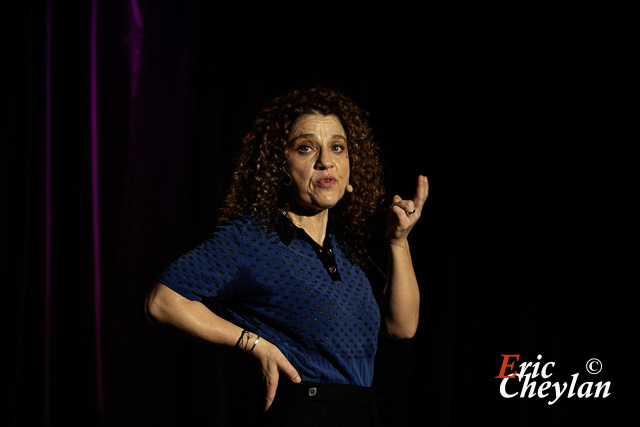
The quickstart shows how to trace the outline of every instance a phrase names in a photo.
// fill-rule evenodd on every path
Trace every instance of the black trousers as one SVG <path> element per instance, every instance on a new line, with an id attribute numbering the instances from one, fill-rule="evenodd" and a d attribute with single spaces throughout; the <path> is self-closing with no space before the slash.
<path id="1" fill-rule="evenodd" d="M 377 402 L 373 388 L 339 384 L 329 384 L 306 382 L 295 384 L 283 380 L 278 386 L 274 402 L 266 413 L 261 414 L 256 425 L 263 426 L 300 427 L 381 427 L 382 423 L 377 410 Z"/>

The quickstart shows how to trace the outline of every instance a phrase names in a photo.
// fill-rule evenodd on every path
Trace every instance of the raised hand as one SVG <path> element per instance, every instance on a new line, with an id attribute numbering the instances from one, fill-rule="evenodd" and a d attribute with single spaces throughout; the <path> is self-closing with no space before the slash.
<path id="1" fill-rule="evenodd" d="M 404 245 L 407 240 L 408 234 L 415 225 L 420 217 L 423 207 L 428 196 L 428 189 L 429 185 L 426 176 L 420 175 L 417 179 L 417 186 L 414 198 L 410 200 L 404 200 L 398 195 L 394 196 L 392 204 L 389 209 L 387 219 L 387 226 L 385 235 L 388 243 L 392 245 Z"/>

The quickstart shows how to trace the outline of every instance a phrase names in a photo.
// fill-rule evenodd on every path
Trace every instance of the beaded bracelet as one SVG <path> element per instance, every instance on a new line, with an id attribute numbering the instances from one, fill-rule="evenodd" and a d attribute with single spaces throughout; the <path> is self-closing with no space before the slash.
<path id="1" fill-rule="evenodd" d="M 258 343 L 260 338 L 257 334 L 256 339 L 253 344 L 251 348 L 247 351 L 247 347 L 252 337 L 251 333 L 244 328 L 239 338 L 234 347 L 238 347 L 241 351 L 241 359 L 243 364 L 246 363 L 245 358 L 245 354 L 250 354 L 254 349 Z M 243 347 L 242 342 L 245 337 L 246 334 L 246 341 Z"/>

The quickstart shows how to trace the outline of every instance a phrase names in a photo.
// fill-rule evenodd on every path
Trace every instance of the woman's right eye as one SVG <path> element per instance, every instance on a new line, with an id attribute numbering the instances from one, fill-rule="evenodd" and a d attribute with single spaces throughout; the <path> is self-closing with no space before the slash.
<path id="1" fill-rule="evenodd" d="M 302 145 L 298 147 L 297 150 L 298 151 L 302 153 L 307 153 L 312 151 L 312 149 L 310 146 L 306 145 Z"/>

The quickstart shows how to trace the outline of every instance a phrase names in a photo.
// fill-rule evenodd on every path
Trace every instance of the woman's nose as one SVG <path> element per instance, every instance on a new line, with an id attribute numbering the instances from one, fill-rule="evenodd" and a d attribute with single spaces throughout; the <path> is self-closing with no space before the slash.
<path id="1" fill-rule="evenodd" d="M 335 164 L 331 158 L 330 157 L 329 153 L 323 150 L 318 156 L 316 163 L 316 168 L 323 170 L 331 168 L 335 166 Z"/>

